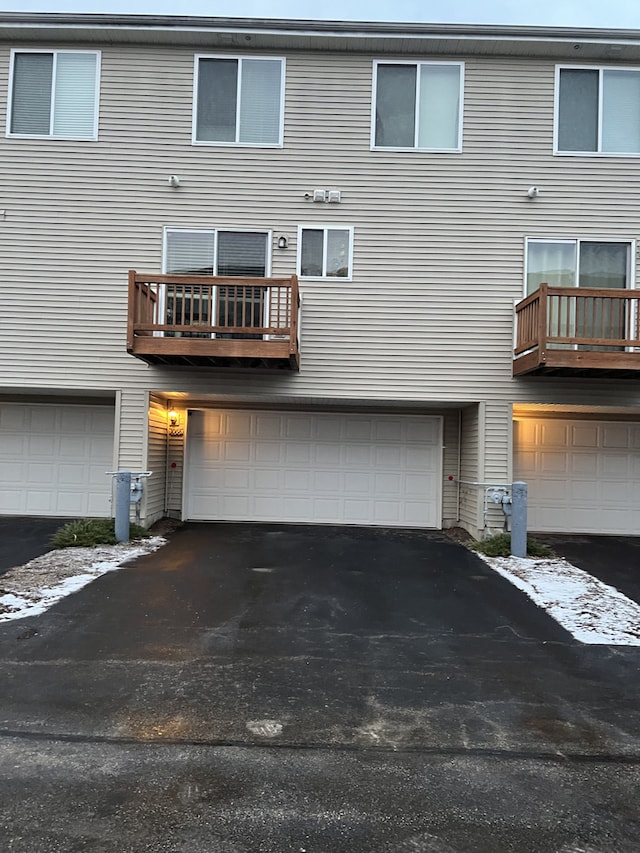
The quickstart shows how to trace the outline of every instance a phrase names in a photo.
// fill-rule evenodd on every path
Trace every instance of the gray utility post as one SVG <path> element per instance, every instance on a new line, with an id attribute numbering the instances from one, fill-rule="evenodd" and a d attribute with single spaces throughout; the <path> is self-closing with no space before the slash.
<path id="1" fill-rule="evenodd" d="M 130 512 L 131 490 L 131 471 L 119 471 L 115 473 L 115 535 L 118 542 L 128 542 L 130 537 Z"/>
<path id="2" fill-rule="evenodd" d="M 514 482 L 512 485 L 512 508 L 511 531 L 511 555 L 518 557 L 526 557 L 527 553 L 527 493 L 528 491 L 526 482 Z"/>

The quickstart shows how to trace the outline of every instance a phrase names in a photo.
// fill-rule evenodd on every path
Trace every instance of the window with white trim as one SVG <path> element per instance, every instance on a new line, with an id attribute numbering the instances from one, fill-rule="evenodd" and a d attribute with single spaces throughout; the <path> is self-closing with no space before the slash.
<path id="1" fill-rule="evenodd" d="M 165 232 L 164 270 L 168 274 L 265 278 L 268 272 L 270 232 L 235 231 L 218 229 L 187 229 L 166 227 Z M 168 284 L 163 293 L 166 323 L 189 326 L 210 325 L 257 328 L 264 326 L 267 307 L 267 287 L 240 282 L 237 286 L 230 283 L 220 284 L 213 289 L 196 284 L 186 285 Z M 216 336 L 220 338 L 251 338 L 251 334 L 234 332 L 224 333 L 217 331 Z M 166 333 L 169 337 L 178 334 L 193 337 L 210 337 L 208 333 L 183 331 Z"/>
<path id="2" fill-rule="evenodd" d="M 582 239 L 540 239 L 527 239 L 526 288 L 528 294 L 535 293 L 544 282 L 552 288 L 574 288 L 587 291 L 579 299 L 570 298 L 565 294 L 553 296 L 553 290 L 547 302 L 547 321 L 550 337 L 567 338 L 566 342 L 553 341 L 547 344 L 552 349 L 590 349 L 596 346 L 599 351 L 618 351 L 624 348 L 619 341 L 632 335 L 631 326 L 635 326 L 635 311 L 622 299 L 602 298 L 597 292 L 601 290 L 618 290 L 633 287 L 633 241 L 625 241 Z M 597 291 L 593 296 L 588 296 L 589 289 Z M 605 340 L 614 341 L 611 345 L 606 345 Z"/>
<path id="3" fill-rule="evenodd" d="M 96 51 L 31 51 L 13 50 L 11 59 L 10 98 L 7 123 L 7 134 L 13 136 L 61 138 L 66 139 L 97 139 L 100 53 Z"/>
<path id="4" fill-rule="evenodd" d="M 372 143 L 374 148 L 411 149 L 445 151 L 460 151 L 462 143 L 462 120 L 464 63 L 416 62 L 390 62 L 376 61 L 374 65 L 374 105 Z"/>
<path id="5" fill-rule="evenodd" d="M 300 226 L 299 231 L 299 238 L 298 265 L 300 278 L 343 278 L 350 279 L 352 272 L 352 259 L 353 227 L 346 228 L 306 226 Z"/>
<path id="6" fill-rule="evenodd" d="M 284 58 L 234 58 L 226 56 L 196 56 L 193 137 L 194 143 L 255 145 L 262 146 L 281 146 L 283 136 Z"/>
<path id="7" fill-rule="evenodd" d="M 556 146 L 557 153 L 640 154 L 640 69 L 614 68 L 563 67 L 557 67 Z"/>
<path id="8" fill-rule="evenodd" d="M 613 289 L 631 287 L 631 249 L 632 245 L 630 241 L 603 241 L 580 239 L 554 239 L 532 238 L 527 241 L 527 252 L 526 287 L 527 293 L 535 292 L 541 284 L 545 283 L 552 287 L 571 287 Z"/>

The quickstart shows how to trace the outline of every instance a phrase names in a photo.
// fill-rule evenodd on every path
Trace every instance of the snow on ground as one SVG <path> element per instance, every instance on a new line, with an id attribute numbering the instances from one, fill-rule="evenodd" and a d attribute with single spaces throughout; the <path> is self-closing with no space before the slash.
<path id="1" fill-rule="evenodd" d="M 566 630 L 577 640 L 586 644 L 598 644 L 640 646 L 640 606 L 617 590 L 563 559 L 492 558 L 477 554 L 496 571 L 529 596 L 536 604 L 544 609 Z"/>
<path id="2" fill-rule="evenodd" d="M 161 547 L 167 540 L 157 536 L 131 543 L 123 543 L 118 545 L 59 549 L 37 558 L 22 566 L 13 568 L 0 577 L 0 622 L 19 619 L 40 614 L 64 597 L 80 589 L 103 574 L 118 568 L 125 562 L 152 552 Z"/>

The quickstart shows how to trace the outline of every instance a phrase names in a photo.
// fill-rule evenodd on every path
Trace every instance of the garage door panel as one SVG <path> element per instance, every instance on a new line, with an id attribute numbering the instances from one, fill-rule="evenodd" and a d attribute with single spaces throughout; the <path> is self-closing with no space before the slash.
<path id="1" fill-rule="evenodd" d="M 258 438 L 276 440 L 281 439 L 281 422 L 279 418 L 271 415 L 256 415 L 255 422 L 255 434 Z"/>
<path id="2" fill-rule="evenodd" d="M 301 443 L 288 443 L 284 445 L 284 460 L 286 464 L 301 465 L 308 465 L 310 462 L 312 453 L 312 449 L 309 444 L 300 442 Z"/>
<path id="3" fill-rule="evenodd" d="M 303 418 L 288 419 L 284 422 L 285 424 L 284 432 L 287 439 L 297 440 L 295 439 L 307 440 L 311 438 L 312 434 L 312 428 L 311 419 L 308 417 L 301 417 Z"/>
<path id="4" fill-rule="evenodd" d="M 575 453 L 569 460 L 570 468 L 570 472 L 573 476 L 580 477 L 592 477 L 597 475 L 599 466 L 599 459 L 596 453 L 580 454 Z"/>
<path id="5" fill-rule="evenodd" d="M 605 428 L 602 432 L 602 441 L 603 447 L 607 448 L 628 449 L 630 446 L 630 439 L 629 430 L 626 428 L 619 429 Z"/>
<path id="6" fill-rule="evenodd" d="M 593 449 L 598 446 L 599 435 L 599 431 L 597 427 L 589 425 L 590 426 L 581 426 L 571 427 L 569 441 L 574 448 L 588 448 Z"/>
<path id="7" fill-rule="evenodd" d="M 55 438 L 48 434 L 41 435 L 30 435 L 28 439 L 28 451 L 31 457 L 39 456 L 50 457 L 54 455 L 57 449 Z"/>
<path id="8" fill-rule="evenodd" d="M 256 468 L 254 471 L 254 488 L 259 491 L 266 491 L 270 493 L 274 491 L 280 491 L 282 488 L 282 483 L 281 470 L 274 468 Z"/>
<path id="9" fill-rule="evenodd" d="M 307 471 L 290 470 L 286 470 L 284 474 L 284 486 L 287 491 L 300 491 L 307 494 L 312 488 L 312 481 L 311 472 Z"/>
<path id="10" fill-rule="evenodd" d="M 608 477 L 616 477 L 626 481 L 628 475 L 630 459 L 628 454 L 622 455 L 616 454 L 614 455 L 600 456 L 601 467 L 600 469 L 603 476 Z"/>
<path id="11" fill-rule="evenodd" d="M 439 463 L 434 447 L 421 447 L 407 446 L 404 453 L 406 469 L 412 471 L 434 471 L 438 467 Z"/>
<path id="12" fill-rule="evenodd" d="M 640 532 L 640 447 L 636 443 L 640 428 L 637 424 L 609 421 L 581 421 L 577 419 L 546 421 L 517 421 L 514 425 L 514 439 L 517 451 L 514 455 L 516 478 L 526 481 L 529 486 L 529 525 L 531 529 L 549 532 L 603 533 L 616 534 Z"/>
<path id="13" fill-rule="evenodd" d="M 566 474 L 569 466 L 569 461 L 565 452 L 543 452 L 538 455 L 540 469 L 544 474 L 551 475 Z"/>
<path id="14" fill-rule="evenodd" d="M 330 493 L 334 493 L 341 488 L 341 482 L 342 476 L 340 471 L 318 471 L 313 474 L 313 488 L 316 493 L 320 493 L 325 492 Z"/>
<path id="15" fill-rule="evenodd" d="M 401 498 L 404 493 L 404 478 L 400 475 L 396 473 L 379 473 L 374 476 L 374 486 L 376 493 L 382 493 L 392 497 Z"/>
<path id="16" fill-rule="evenodd" d="M 113 443 L 114 411 L 112 407 L 41 404 L 12 404 L 0 406 L 0 465 L 3 475 L 3 487 L 0 491 L 0 513 L 7 514 L 78 516 L 108 516 L 110 511 L 111 483 L 105 472 L 113 467 Z"/>
<path id="17" fill-rule="evenodd" d="M 390 467 L 388 466 L 398 467 L 402 464 L 402 447 L 396 446 L 378 446 L 374 448 L 374 464 L 377 466 Z"/>
<path id="18" fill-rule="evenodd" d="M 87 471 L 85 467 L 80 464 L 75 464 L 63 463 L 58 466 L 58 481 L 61 486 L 81 486 L 87 484 Z"/>
<path id="19" fill-rule="evenodd" d="M 217 413 L 205 411 L 190 414 L 187 443 L 186 517 L 196 520 L 212 519 L 316 522 L 438 527 L 441 480 L 441 418 L 435 417 L 292 413 Z M 209 422 L 223 422 L 224 430 L 211 429 Z"/>
<path id="20" fill-rule="evenodd" d="M 404 438 L 404 432 L 402 423 L 395 420 L 381 420 L 373 424 L 373 439 L 377 441 L 382 440 L 396 442 L 401 442 Z"/>
<path id="21" fill-rule="evenodd" d="M 568 433 L 569 427 L 558 422 L 549 422 L 539 424 L 539 430 L 540 434 L 538 440 L 547 447 L 565 447 L 568 443 Z"/>
<path id="22" fill-rule="evenodd" d="M 314 462 L 323 465 L 339 465 L 341 461 L 341 449 L 339 445 L 335 444 L 318 444 L 313 447 Z"/>
<path id="23" fill-rule="evenodd" d="M 344 489 L 346 494 L 368 494 L 372 491 L 371 474 L 363 472 L 344 472 Z"/>

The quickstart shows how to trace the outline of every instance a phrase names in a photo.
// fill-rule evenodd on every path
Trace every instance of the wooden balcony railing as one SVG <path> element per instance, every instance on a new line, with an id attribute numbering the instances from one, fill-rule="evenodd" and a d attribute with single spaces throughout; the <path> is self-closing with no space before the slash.
<path id="1" fill-rule="evenodd" d="M 300 302 L 297 278 L 220 277 L 193 275 L 152 275 L 129 271 L 127 352 L 151 364 L 264 367 L 299 370 L 299 338 L 298 333 Z"/>
<path id="2" fill-rule="evenodd" d="M 640 371 L 640 342 L 639 309 L 640 291 L 624 289 L 560 288 L 550 287 L 545 282 L 537 290 L 518 303 L 515 309 L 515 340 L 513 373 L 517 376 L 531 373 L 599 375 L 608 372 L 617 375 L 629 375 Z"/>

